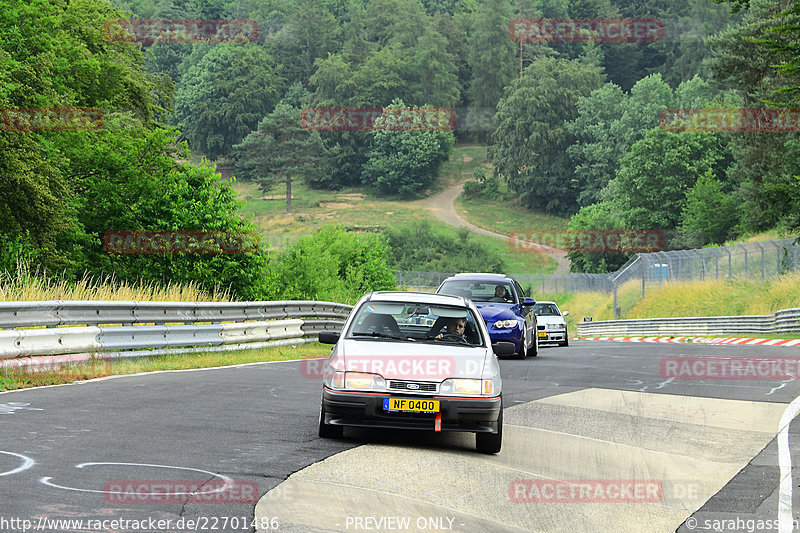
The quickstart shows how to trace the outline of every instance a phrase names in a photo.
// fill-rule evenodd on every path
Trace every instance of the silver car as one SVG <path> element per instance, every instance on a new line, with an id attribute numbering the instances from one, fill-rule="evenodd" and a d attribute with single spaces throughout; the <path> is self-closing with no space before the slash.
<path id="1" fill-rule="evenodd" d="M 477 450 L 484 453 L 500 452 L 502 440 L 502 385 L 496 352 L 503 355 L 513 354 L 514 346 L 510 343 L 492 343 L 480 314 L 472 302 L 462 297 L 424 293 L 398 292 L 374 292 L 366 295 L 357 302 L 345 323 L 341 333 L 323 332 L 319 333 L 319 342 L 334 344 L 323 374 L 323 387 L 319 421 L 319 436 L 329 438 L 342 437 L 344 426 L 443 431 L 475 432 Z"/>
<path id="2" fill-rule="evenodd" d="M 567 327 L 565 317 L 569 315 L 568 311 L 562 312 L 555 302 L 547 301 L 538 301 L 533 307 L 533 312 L 536 316 L 537 320 L 537 335 L 540 343 L 554 342 L 562 346 L 569 346 Z"/>

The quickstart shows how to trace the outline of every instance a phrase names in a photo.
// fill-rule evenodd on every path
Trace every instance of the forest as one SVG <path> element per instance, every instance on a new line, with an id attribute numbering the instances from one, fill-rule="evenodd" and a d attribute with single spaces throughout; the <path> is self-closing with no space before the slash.
<path id="1" fill-rule="evenodd" d="M 117 256 L 103 252 L 103 234 L 117 230 L 254 231 L 252 223 L 236 215 L 237 196 L 215 172 L 214 163 L 233 166 L 236 179 L 256 181 L 266 191 L 299 180 L 320 190 L 359 186 L 396 199 L 420 197 L 432 184 L 455 143 L 487 144 L 492 171 L 470 187 L 471 195 L 492 197 L 501 181 L 513 199 L 530 209 L 568 218 L 572 229 L 659 229 L 672 249 L 705 246 L 770 229 L 792 232 L 800 227 L 800 129 L 738 131 L 665 128 L 661 118 L 666 109 L 799 108 L 800 5 L 779 0 L 739 0 L 717 3 L 701 0 L 113 0 L 2 0 L 0 15 L 0 235 L 0 271 L 11 271 L 19 261 L 72 276 L 113 274 L 116 278 L 223 284 L 243 299 L 283 296 L 290 273 L 265 251 L 233 255 Z M 436 108 L 454 113 L 454 128 L 423 131 L 315 131 L 301 126 L 310 107 L 401 109 Z M 656 19 L 664 26 L 661 38 L 626 43 L 595 37 L 539 42 L 514 37 L 512 21 L 520 19 Z M 330 259 L 330 271 L 358 289 L 391 285 L 387 241 L 379 236 L 358 235 Z M 258 29 L 241 39 L 139 39 L 109 32 L 109 25 L 140 21 L 247 21 Z M 15 109 L 69 108 L 100 110 L 103 127 L 29 131 L 8 118 Z M 606 272 L 621 266 L 626 255 L 572 253 L 573 271 Z M 332 229 L 307 246 L 322 246 L 320 253 L 334 255 L 341 235 Z M 299 288 L 289 296 L 308 297 Z"/>

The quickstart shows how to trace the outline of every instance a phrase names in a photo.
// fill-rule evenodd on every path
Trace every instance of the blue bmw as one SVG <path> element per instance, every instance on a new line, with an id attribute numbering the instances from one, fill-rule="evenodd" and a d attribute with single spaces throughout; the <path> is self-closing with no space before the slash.
<path id="1" fill-rule="evenodd" d="M 505 341 L 514 343 L 517 356 L 523 359 L 529 355 L 535 357 L 538 353 L 538 338 L 536 334 L 536 317 L 532 310 L 536 300 L 526 297 L 522 288 L 514 279 L 502 274 L 472 273 L 463 273 L 445 279 L 436 291 L 438 293 L 468 298 L 475 304 L 487 326 L 492 342 Z"/>

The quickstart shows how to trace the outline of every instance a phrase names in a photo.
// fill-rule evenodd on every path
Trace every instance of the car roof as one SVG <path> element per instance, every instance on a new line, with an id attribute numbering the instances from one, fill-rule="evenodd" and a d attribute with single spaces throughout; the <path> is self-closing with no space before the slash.
<path id="1" fill-rule="evenodd" d="M 424 304 L 453 305 L 458 305 L 464 307 L 470 307 L 467 301 L 464 297 L 440 294 L 420 292 L 402 291 L 379 291 L 368 294 L 367 301 L 407 302 Z"/>
<path id="2" fill-rule="evenodd" d="M 536 302 L 537 306 L 539 304 L 550 304 L 557 305 L 556 302 L 551 301 L 547 301 L 537 300 Z"/>
<path id="3" fill-rule="evenodd" d="M 460 273 L 450 277 L 443 281 L 455 279 L 474 280 L 495 281 L 502 281 L 513 282 L 513 279 L 508 276 L 504 274 L 484 273 Z"/>

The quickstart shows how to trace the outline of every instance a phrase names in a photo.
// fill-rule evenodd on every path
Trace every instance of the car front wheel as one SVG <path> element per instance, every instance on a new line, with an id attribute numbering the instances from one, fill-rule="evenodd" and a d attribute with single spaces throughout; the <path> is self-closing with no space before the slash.
<path id="1" fill-rule="evenodd" d="M 497 433 L 476 433 L 476 448 L 478 452 L 488 454 L 495 454 L 500 451 L 502 443 L 503 417 L 502 399 L 497 424 L 498 424 Z"/>
<path id="2" fill-rule="evenodd" d="M 321 438 L 343 438 L 343 427 L 341 426 L 330 425 L 325 423 L 325 417 L 326 413 L 324 409 L 324 405 L 321 405 L 320 409 L 319 422 L 319 428 L 318 433 Z"/>

